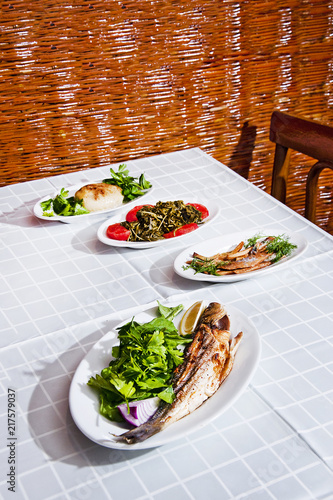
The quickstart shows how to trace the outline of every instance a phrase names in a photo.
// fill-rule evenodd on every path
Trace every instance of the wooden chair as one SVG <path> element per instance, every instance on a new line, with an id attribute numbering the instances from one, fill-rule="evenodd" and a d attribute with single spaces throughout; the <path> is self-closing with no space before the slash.
<path id="1" fill-rule="evenodd" d="M 316 205 L 318 178 L 323 169 L 329 168 L 333 171 L 333 128 L 319 123 L 292 116 L 283 112 L 278 111 L 274 111 L 271 118 L 270 133 L 270 140 L 276 144 L 271 189 L 271 195 L 285 204 L 288 181 L 289 163 L 291 150 L 297 151 L 317 160 L 308 173 L 306 186 L 305 217 L 312 222 L 315 222 L 316 216 Z"/>

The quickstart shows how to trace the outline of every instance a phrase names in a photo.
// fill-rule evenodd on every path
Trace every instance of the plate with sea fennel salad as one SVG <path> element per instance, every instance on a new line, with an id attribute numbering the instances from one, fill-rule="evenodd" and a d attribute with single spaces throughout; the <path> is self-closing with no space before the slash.
<path id="1" fill-rule="evenodd" d="M 124 321 L 101 338 L 86 355 L 77 368 L 70 386 L 69 403 L 71 414 L 78 428 L 91 440 L 105 447 L 128 450 L 152 448 L 163 445 L 198 430 L 229 408 L 246 388 L 255 372 L 260 358 L 261 347 L 259 334 L 250 319 L 236 308 L 211 301 L 203 297 L 200 301 L 187 300 L 182 303 L 169 302 L 167 306 L 159 303 Z"/>
<path id="2" fill-rule="evenodd" d="M 45 196 L 35 204 L 33 211 L 35 216 L 42 220 L 58 221 L 66 223 L 76 223 L 86 221 L 109 214 L 125 207 L 129 209 L 153 190 L 152 184 L 146 179 L 143 172 L 138 178 L 131 176 L 125 164 L 120 164 L 117 171 L 110 167 L 110 177 L 100 181 L 83 183 L 68 187 L 64 187 L 51 195 Z"/>
<path id="3" fill-rule="evenodd" d="M 271 229 L 255 229 L 238 232 L 208 240 L 185 249 L 178 255 L 174 262 L 174 269 L 177 274 L 189 280 L 217 282 L 228 283 L 258 277 L 275 270 L 280 269 L 301 256 L 307 247 L 307 241 L 300 233 L 290 232 L 275 228 Z"/>
<path id="4" fill-rule="evenodd" d="M 98 239 L 103 243 L 110 246 L 125 247 L 140 249 L 153 247 L 183 238 L 212 222 L 216 218 L 219 213 L 219 207 L 214 202 L 195 199 L 189 200 L 171 200 L 167 199 L 134 206 L 132 209 L 121 212 L 112 218 L 103 222 L 99 228 L 97 234 Z"/>

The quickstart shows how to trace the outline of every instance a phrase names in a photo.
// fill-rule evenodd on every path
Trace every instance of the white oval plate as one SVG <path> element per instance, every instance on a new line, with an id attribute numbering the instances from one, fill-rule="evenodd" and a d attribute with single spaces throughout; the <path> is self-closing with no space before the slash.
<path id="1" fill-rule="evenodd" d="M 69 395 L 69 405 L 72 416 L 76 424 L 83 434 L 96 443 L 109 448 L 133 450 L 138 449 L 145 449 L 159 446 L 169 443 L 201 428 L 220 415 L 230 407 L 242 393 L 249 383 L 257 367 L 260 357 L 261 350 L 260 337 L 254 325 L 244 313 L 231 306 L 225 306 L 231 322 L 231 333 L 233 337 L 243 330 L 244 335 L 237 352 L 231 373 L 215 394 L 194 412 L 143 442 L 131 445 L 117 442 L 113 435 L 119 435 L 127 431 L 129 426 L 111 421 L 100 415 L 98 395 L 87 383 L 90 377 L 100 373 L 103 368 L 107 367 L 112 357 L 112 347 L 118 343 L 116 329 L 103 336 L 92 348 L 78 366 L 71 383 Z M 147 322 L 156 317 L 157 308 L 153 307 L 135 316 L 135 320 L 141 323 Z M 195 301 L 183 301 L 184 311 Z M 182 314 L 178 314 L 174 321 L 175 326 L 178 327 Z M 126 323 L 133 318 L 121 323 Z"/>
<path id="2" fill-rule="evenodd" d="M 43 215 L 43 211 L 40 205 L 40 203 L 47 200 L 55 198 L 60 192 L 60 190 L 55 191 L 53 194 L 45 196 L 36 203 L 33 209 L 33 212 L 36 217 L 43 220 L 54 221 L 59 221 L 65 223 L 79 223 L 85 221 L 91 220 L 92 218 L 96 219 L 117 211 L 121 210 L 125 207 L 129 209 L 137 204 L 141 204 L 141 200 L 145 198 L 147 195 L 152 193 L 154 187 L 151 187 L 142 195 L 131 201 L 124 203 L 118 207 L 107 209 L 86 214 L 82 214 L 73 216 L 65 216 L 55 215 L 51 217 L 45 216 Z M 70 187 L 64 188 L 69 192 L 68 196 L 73 196 L 77 190 L 84 186 L 88 184 L 92 184 L 102 182 L 102 180 L 98 181 L 88 181 Z"/>
<path id="3" fill-rule="evenodd" d="M 187 279 L 198 281 L 221 282 L 226 283 L 239 281 L 258 277 L 281 268 L 300 256 L 304 252 L 307 247 L 307 241 L 303 236 L 298 233 L 294 233 L 274 228 L 276 229 L 254 229 L 245 231 L 237 232 L 227 235 L 211 239 L 192 246 L 181 252 L 176 258 L 174 262 L 174 269 L 177 274 Z M 298 246 L 290 256 L 284 258 L 278 262 L 265 268 L 245 273 L 217 276 L 201 273 L 197 273 L 192 269 L 183 270 L 183 266 L 192 258 L 194 252 L 207 256 L 233 249 L 239 243 L 259 233 L 268 236 L 276 236 L 284 234 L 289 237 L 289 242 Z"/>
<path id="4" fill-rule="evenodd" d="M 200 225 L 198 229 L 189 233 L 173 238 L 167 238 L 155 241 L 143 241 L 137 242 L 113 240 L 107 237 L 106 232 L 109 225 L 124 221 L 128 210 L 118 214 L 114 217 L 103 222 L 99 228 L 97 234 L 98 239 L 103 243 L 111 246 L 132 248 L 139 249 L 151 248 L 162 244 L 164 245 L 170 242 L 177 241 L 186 237 L 192 235 L 213 221 L 217 216 L 219 212 L 219 208 L 215 203 L 206 201 L 203 202 L 198 200 L 188 200 L 183 203 L 200 203 L 206 206 L 209 212 L 209 216 L 204 220 L 204 224 Z M 164 200 L 158 200 L 161 201 L 174 201 L 169 199 Z M 150 203 L 152 204 L 156 203 L 156 201 Z"/>

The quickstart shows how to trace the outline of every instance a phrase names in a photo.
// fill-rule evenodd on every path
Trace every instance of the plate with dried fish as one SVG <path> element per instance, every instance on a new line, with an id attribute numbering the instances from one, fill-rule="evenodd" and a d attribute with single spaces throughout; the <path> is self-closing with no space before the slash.
<path id="1" fill-rule="evenodd" d="M 139 205 L 130 211 L 123 211 L 102 223 L 97 232 L 98 239 L 103 243 L 110 246 L 139 249 L 152 248 L 158 246 L 167 244 L 169 242 L 182 240 L 193 233 L 194 234 L 212 222 L 219 215 L 219 209 L 218 205 L 210 201 L 190 200 L 177 200 L 173 201 L 167 200 L 160 200 L 156 202 L 149 202 L 145 205 Z"/>
<path id="2" fill-rule="evenodd" d="M 287 265 L 301 255 L 307 249 L 307 240 L 299 233 L 294 233 L 275 228 L 271 229 L 254 229 L 235 233 L 211 239 L 192 246 L 182 251 L 174 261 L 174 269 L 177 274 L 187 279 L 198 281 L 221 282 L 234 282 L 261 276 Z"/>

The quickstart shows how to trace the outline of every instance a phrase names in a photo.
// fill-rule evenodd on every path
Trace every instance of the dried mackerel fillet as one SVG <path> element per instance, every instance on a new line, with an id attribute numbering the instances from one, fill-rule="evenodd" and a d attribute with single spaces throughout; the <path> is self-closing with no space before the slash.
<path id="1" fill-rule="evenodd" d="M 272 236 L 268 236 L 261 241 L 257 241 L 254 245 L 244 248 L 244 241 L 242 241 L 238 244 L 231 251 L 218 253 L 208 257 L 195 252 L 193 254 L 193 260 L 187 261 L 186 264 L 190 265 L 194 262 L 202 266 L 202 270 L 198 271 L 204 274 L 214 274 L 219 276 L 245 273 L 264 268 L 272 264 L 272 253 L 267 251 L 267 247 L 270 242 L 276 238 Z M 214 272 L 207 268 L 213 266 Z"/>

